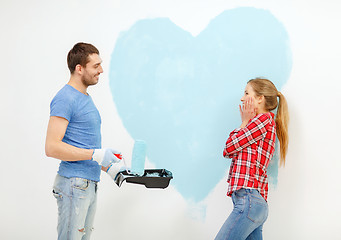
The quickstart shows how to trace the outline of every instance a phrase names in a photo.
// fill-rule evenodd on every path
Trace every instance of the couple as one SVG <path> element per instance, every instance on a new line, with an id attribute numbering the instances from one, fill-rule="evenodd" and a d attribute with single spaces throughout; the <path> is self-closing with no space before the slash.
<path id="1" fill-rule="evenodd" d="M 100 180 L 101 170 L 107 172 L 113 179 L 123 165 L 119 151 L 112 149 L 101 149 L 101 116 L 87 91 L 87 87 L 98 83 L 99 76 L 103 71 L 98 49 L 89 43 L 76 43 L 68 53 L 67 62 L 71 75 L 69 82 L 58 92 L 51 102 L 50 107 L 50 118 L 47 131 L 45 150 L 47 156 L 61 160 L 53 188 L 53 195 L 57 198 L 58 212 L 58 239 L 90 239 L 96 207 L 97 191 L 97 184 Z M 267 198 L 268 188 L 266 171 L 269 163 L 274 153 L 276 134 L 280 142 L 281 158 L 281 163 L 285 163 L 288 141 L 287 127 L 288 117 L 288 111 L 284 96 L 279 92 L 271 81 L 257 78 L 249 81 L 246 86 L 240 109 L 242 123 L 240 127 L 231 132 L 226 144 L 223 154 L 225 158 L 232 158 L 228 180 L 229 186 L 227 195 L 232 197 L 234 209 L 216 236 L 216 240 L 239 239 L 262 239 L 262 227 L 268 215 Z M 276 118 L 271 111 L 277 108 L 277 114 Z"/>

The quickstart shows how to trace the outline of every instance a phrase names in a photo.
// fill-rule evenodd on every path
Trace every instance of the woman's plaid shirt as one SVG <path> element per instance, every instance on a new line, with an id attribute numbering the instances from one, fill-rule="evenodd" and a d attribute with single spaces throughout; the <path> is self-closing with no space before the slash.
<path id="1" fill-rule="evenodd" d="M 274 153 L 275 142 L 276 138 L 276 126 L 273 113 L 270 112 L 257 115 L 254 118 L 250 120 L 246 127 L 236 129 L 231 132 L 224 149 L 223 154 L 224 158 L 231 158 L 232 160 L 230 167 L 228 178 L 229 185 L 227 195 L 231 196 L 233 192 L 242 188 L 250 188 L 257 189 L 266 201 L 268 194 L 268 186 L 267 167 Z"/>

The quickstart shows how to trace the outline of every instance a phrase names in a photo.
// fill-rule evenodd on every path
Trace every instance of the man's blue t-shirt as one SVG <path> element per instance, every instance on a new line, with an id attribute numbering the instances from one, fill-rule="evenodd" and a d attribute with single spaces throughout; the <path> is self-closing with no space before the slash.
<path id="1" fill-rule="evenodd" d="M 90 96 L 82 93 L 69 85 L 65 85 L 56 95 L 53 99 L 50 105 L 50 116 L 58 116 L 66 119 L 69 123 L 62 141 L 73 146 L 85 149 L 97 149 L 101 148 L 101 135 L 100 131 L 101 125 L 101 120 L 100 115 Z M 101 166 L 97 162 L 90 160 L 83 160 L 81 161 L 61 161 L 59 168 L 58 174 L 68 178 L 73 177 L 77 177 L 92 180 L 98 182 L 100 179 Z"/>

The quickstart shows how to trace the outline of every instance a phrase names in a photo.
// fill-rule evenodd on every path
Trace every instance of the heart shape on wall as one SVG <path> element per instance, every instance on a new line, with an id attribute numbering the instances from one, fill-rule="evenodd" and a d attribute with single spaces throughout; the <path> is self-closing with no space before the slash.
<path id="1" fill-rule="evenodd" d="M 147 19 L 138 21 L 127 31 L 122 33 L 117 40 L 111 59 L 109 76 L 112 95 L 119 114 L 125 127 L 134 139 L 144 139 L 148 144 L 147 157 L 158 168 L 165 168 L 173 172 L 174 178 L 171 182 L 184 197 L 197 202 L 205 198 L 227 172 L 230 161 L 222 157 L 223 148 L 229 132 L 240 126 L 239 105 L 247 80 L 260 76 L 270 78 L 280 90 L 289 77 L 292 65 L 291 54 L 288 35 L 284 27 L 269 11 L 250 7 L 243 7 L 225 11 L 211 21 L 205 29 L 196 38 L 166 18 Z"/>

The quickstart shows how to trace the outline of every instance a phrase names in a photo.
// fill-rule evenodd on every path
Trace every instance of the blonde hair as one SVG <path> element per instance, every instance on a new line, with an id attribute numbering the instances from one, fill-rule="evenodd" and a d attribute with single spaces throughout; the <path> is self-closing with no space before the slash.
<path id="1" fill-rule="evenodd" d="M 275 118 L 276 126 L 277 137 L 280 143 L 280 165 L 285 165 L 285 159 L 287 152 L 289 138 L 288 135 L 288 130 L 289 114 L 288 109 L 287 102 L 283 94 L 279 92 L 275 86 L 270 80 L 261 78 L 256 78 L 248 81 L 251 85 L 253 89 L 257 96 L 264 96 L 265 102 L 265 107 L 267 111 L 271 111 L 277 108 L 277 114 Z"/>

